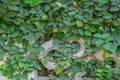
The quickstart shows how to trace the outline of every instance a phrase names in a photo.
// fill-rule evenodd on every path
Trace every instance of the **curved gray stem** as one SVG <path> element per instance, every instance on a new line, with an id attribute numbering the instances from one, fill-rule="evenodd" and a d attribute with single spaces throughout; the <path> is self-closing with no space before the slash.
<path id="1" fill-rule="evenodd" d="M 56 50 L 54 45 L 53 44 L 53 40 L 51 40 L 46 42 L 42 45 L 40 46 L 42 47 L 46 50 L 45 51 L 44 53 L 42 52 L 39 54 L 47 54 L 48 52 L 52 50 Z M 57 65 L 56 63 L 51 61 L 47 61 L 47 63 L 45 63 L 45 59 L 42 59 L 41 61 L 44 66 L 49 70 L 55 70 Z"/>
<path id="2" fill-rule="evenodd" d="M 46 42 L 42 45 L 40 46 L 43 47 L 45 50 L 45 52 L 42 52 L 39 54 L 43 55 L 41 54 L 46 54 L 52 50 L 58 50 L 56 46 L 53 45 L 53 40 L 51 40 Z M 49 70 L 55 70 L 57 65 L 57 63 L 56 62 L 48 61 L 46 63 L 46 59 L 45 58 L 41 60 L 42 64 Z M 75 58 L 82 57 L 84 54 L 85 48 L 83 44 L 83 40 L 81 39 L 78 41 L 81 47 L 80 48 L 78 52 L 71 57 Z"/>
<path id="3" fill-rule="evenodd" d="M 83 80 L 82 76 L 83 77 L 86 73 L 87 72 L 78 72 L 80 73 L 76 73 L 75 78 L 75 80 Z"/>
<path id="4" fill-rule="evenodd" d="M 81 38 L 79 41 L 78 39 L 79 45 L 80 43 L 80 48 L 78 52 L 72 56 L 74 57 L 72 58 L 78 58 L 84 56 L 85 49 L 84 42 Z"/>

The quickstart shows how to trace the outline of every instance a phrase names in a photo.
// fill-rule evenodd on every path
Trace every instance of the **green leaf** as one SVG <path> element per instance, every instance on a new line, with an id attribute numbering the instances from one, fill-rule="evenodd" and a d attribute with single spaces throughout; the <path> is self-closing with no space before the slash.
<path id="1" fill-rule="evenodd" d="M 20 4 L 20 1 L 18 0 L 11 0 L 10 3 L 14 5 L 16 5 Z"/>
<path id="2" fill-rule="evenodd" d="M 78 29 L 79 34 L 83 35 L 84 33 L 83 29 L 81 28 Z"/>
<path id="3" fill-rule="evenodd" d="M 18 33 L 20 32 L 16 31 L 10 36 L 15 37 L 16 37 L 20 34 Z"/>
<path id="4" fill-rule="evenodd" d="M 28 51 L 33 52 L 37 52 L 37 49 L 31 46 L 30 45 L 27 49 Z"/>
<path id="5" fill-rule="evenodd" d="M 111 6 L 110 9 L 110 11 L 118 11 L 120 9 L 116 6 Z"/>
<path id="6" fill-rule="evenodd" d="M 102 73 L 104 71 L 101 69 L 97 69 L 97 72 Z"/>
<path id="7" fill-rule="evenodd" d="M 1 61 L 4 57 L 4 54 L 0 53 L 0 59 Z"/>
<path id="8" fill-rule="evenodd" d="M 113 68 L 114 74 L 119 74 L 119 69 L 118 68 L 114 68 L 114 70 Z"/>
<path id="9" fill-rule="evenodd" d="M 22 25 L 24 26 L 20 26 L 20 28 L 23 32 L 24 33 L 30 32 L 28 31 L 30 30 L 25 28 L 26 25 Z"/>
<path id="10" fill-rule="evenodd" d="M 89 30 L 92 32 L 96 32 L 97 30 L 95 26 L 91 26 Z"/>
<path id="11" fill-rule="evenodd" d="M 47 59 L 43 59 L 43 63 L 46 64 L 48 63 L 48 60 Z"/>
<path id="12" fill-rule="evenodd" d="M 102 36 L 103 35 L 99 33 L 95 33 L 93 36 L 97 38 L 101 38 Z"/>
<path id="13" fill-rule="evenodd" d="M 111 43 L 107 43 L 103 45 L 104 48 L 114 53 L 116 52 L 117 47 L 118 46 Z"/>
<path id="14" fill-rule="evenodd" d="M 59 80 L 69 80 L 71 79 L 67 76 L 69 75 L 60 74 L 62 75 L 58 75 L 60 76 L 56 79 Z M 74 80 L 74 79 L 73 78 L 73 80 Z"/>
<path id="15" fill-rule="evenodd" d="M 41 22 L 37 21 L 33 23 L 37 26 L 38 31 L 39 30 L 40 30 L 44 28 L 44 26 Z"/>
<path id="16" fill-rule="evenodd" d="M 64 8 L 65 7 L 62 3 L 58 2 L 55 3 L 59 6 L 57 7 Z"/>
<path id="17" fill-rule="evenodd" d="M 31 33 L 30 33 L 26 35 L 21 38 L 29 41 L 30 41 L 34 39 L 34 35 Z"/>
<path id="18" fill-rule="evenodd" d="M 13 23 L 17 25 L 20 25 L 21 24 L 20 20 L 14 20 Z"/>
<path id="19" fill-rule="evenodd" d="M 13 74 L 8 72 L 7 74 L 8 78 L 13 78 Z"/>
<path id="20" fill-rule="evenodd" d="M 4 63 L 5 64 L 0 64 L 0 70 L 4 70 L 6 68 L 6 64 Z"/>
<path id="21" fill-rule="evenodd" d="M 113 17 L 112 14 L 108 13 L 105 13 L 103 17 L 103 18 L 108 19 L 112 18 Z"/>
<path id="22" fill-rule="evenodd" d="M 65 34 L 69 31 L 69 28 L 67 27 L 63 27 L 59 30 Z"/>
<path id="23" fill-rule="evenodd" d="M 108 3 L 109 0 L 100 0 L 98 1 L 102 4 L 104 4 Z"/>
<path id="24" fill-rule="evenodd" d="M 49 11 L 51 7 L 48 5 L 45 6 L 45 11 Z"/>
<path id="25" fill-rule="evenodd" d="M 11 50 L 11 47 L 10 46 L 6 44 L 7 45 L 5 45 L 2 47 L 6 50 Z"/>
<path id="26" fill-rule="evenodd" d="M 110 38 L 110 34 L 108 33 L 103 33 L 103 36 L 102 34 L 101 38 L 106 39 Z"/>
<path id="27" fill-rule="evenodd" d="M 61 66 L 70 66 L 71 64 L 71 60 L 65 60 L 67 61 L 63 61 L 59 63 Z"/>
<path id="28" fill-rule="evenodd" d="M 95 43 L 97 45 L 101 45 L 105 42 L 101 39 L 98 39 Z"/>
<path id="29" fill-rule="evenodd" d="M 85 35 L 90 36 L 92 36 L 91 32 L 89 30 L 85 30 Z"/>
<path id="30" fill-rule="evenodd" d="M 30 67 L 25 70 L 28 72 L 32 72 L 33 70 L 33 68 L 30 68 Z"/>
<path id="31" fill-rule="evenodd" d="M 34 78 L 30 78 L 30 80 L 34 80 Z"/>
<path id="32" fill-rule="evenodd" d="M 35 5 L 39 5 L 42 1 L 43 0 L 33 0 L 33 4 Z"/>
<path id="33" fill-rule="evenodd" d="M 115 40 L 119 43 L 117 44 L 120 45 L 120 38 L 119 34 L 115 34 L 117 35 L 114 35 Z"/>
<path id="34" fill-rule="evenodd" d="M 85 24 L 84 29 L 89 29 L 91 27 L 87 24 Z"/>
<path id="35" fill-rule="evenodd" d="M 21 68 L 25 66 L 24 63 L 20 62 L 19 61 L 18 66 Z"/>
<path id="36" fill-rule="evenodd" d="M 24 3 L 28 4 L 32 4 L 34 2 L 31 0 L 24 0 Z"/>
<path id="37" fill-rule="evenodd" d="M 73 11 L 68 13 L 70 17 L 71 16 L 72 16 L 76 14 L 77 13 Z"/>
<path id="38" fill-rule="evenodd" d="M 53 45 L 57 45 L 57 47 L 60 43 L 60 40 L 56 39 L 53 41 Z"/>
<path id="39" fill-rule="evenodd" d="M 74 34 L 78 34 L 78 32 L 77 28 L 72 28 L 72 31 Z"/>
<path id="40" fill-rule="evenodd" d="M 63 67 L 58 65 L 59 66 L 57 66 L 55 71 L 57 75 L 61 74 L 63 71 Z"/>
<path id="41" fill-rule="evenodd" d="M 42 17 L 42 20 L 44 20 L 48 19 L 48 17 L 45 13 Z"/>
<path id="42" fill-rule="evenodd" d="M 80 72 L 80 68 L 78 66 L 74 65 L 70 67 L 67 71 L 68 72 L 74 72 L 75 73 Z"/>
<path id="43" fill-rule="evenodd" d="M 83 2 L 87 2 L 89 0 L 82 0 Z"/>
<path id="44" fill-rule="evenodd" d="M 78 27 L 82 27 L 83 26 L 83 22 L 79 20 L 76 20 L 76 23 Z"/>
<path id="45" fill-rule="evenodd" d="M 0 28 L 0 34 L 6 32 L 4 30 Z"/>
<path id="46" fill-rule="evenodd" d="M 19 74 L 15 74 L 14 77 L 16 80 L 19 80 L 23 77 Z"/>
<path id="47" fill-rule="evenodd" d="M 41 47 L 36 48 L 39 49 L 37 51 L 41 52 L 45 52 L 45 49 L 44 48 L 40 46 Z"/>

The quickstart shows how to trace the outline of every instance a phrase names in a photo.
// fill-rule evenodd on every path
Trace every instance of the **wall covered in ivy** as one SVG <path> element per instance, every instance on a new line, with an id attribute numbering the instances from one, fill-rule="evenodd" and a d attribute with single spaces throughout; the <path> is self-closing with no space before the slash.
<path id="1" fill-rule="evenodd" d="M 17 80 L 19 80 L 23 78 L 26 79 L 28 73 L 35 69 L 45 68 L 44 67 L 41 63 L 36 57 L 40 55 L 37 54 L 43 50 L 40 46 L 43 43 L 51 39 L 56 39 L 56 41 L 66 41 L 77 40 L 81 37 L 85 42 L 85 46 L 86 48 L 85 55 L 88 56 L 94 52 L 98 51 L 101 49 L 103 49 L 108 52 L 115 54 L 120 54 L 120 0 L 0 0 L 0 60 L 3 60 L 5 55 L 6 55 L 10 56 L 6 59 L 6 63 L 0 66 L 1 72 L 1 73 L 9 78 L 14 78 Z M 116 64 L 114 68 L 109 65 L 111 59 L 106 59 L 109 61 L 105 61 L 104 65 L 100 66 L 100 62 L 92 60 L 88 62 L 86 62 L 82 59 L 81 58 L 77 60 L 70 60 L 71 67 L 66 70 L 61 71 L 63 70 L 60 66 L 53 76 L 57 76 L 58 80 L 64 80 L 62 79 L 68 80 L 72 79 L 73 80 L 73 77 L 68 77 L 67 73 L 71 73 L 72 75 L 70 76 L 74 76 L 74 72 L 75 73 L 82 71 L 88 71 L 88 73 L 92 75 L 90 75 L 86 74 L 86 79 L 91 76 L 96 80 L 119 80 L 120 73 L 118 72 L 120 64 Z M 101 76 L 101 73 L 105 73 L 103 74 Z"/>

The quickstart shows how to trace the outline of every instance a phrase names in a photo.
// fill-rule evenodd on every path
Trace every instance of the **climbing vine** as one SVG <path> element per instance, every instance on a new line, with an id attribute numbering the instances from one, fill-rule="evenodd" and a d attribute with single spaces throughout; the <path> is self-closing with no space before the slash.
<path id="1" fill-rule="evenodd" d="M 16 80 L 27 79 L 27 74 L 35 69 L 45 69 L 41 62 L 37 59 L 38 55 L 40 58 L 39 52 L 44 51 L 44 50 L 40 45 L 49 40 L 53 39 L 57 39 L 55 43 L 59 43 L 59 41 L 65 42 L 74 40 L 76 41 L 81 38 L 85 41 L 85 48 L 86 46 L 85 54 L 86 52 L 85 57 L 90 55 L 95 52 L 101 50 L 101 49 L 106 51 L 107 52 L 118 55 L 120 54 L 120 0 L 0 0 L 0 55 L 0 60 L 5 60 L 4 64 L 0 65 L 1 73 L 9 78 L 13 78 Z M 63 70 L 62 66 L 58 66 L 55 73 L 52 75 L 59 80 L 64 80 L 62 79 L 68 80 L 73 79 L 74 73 L 85 71 L 87 71 L 87 73 L 84 78 L 86 80 L 90 77 L 94 78 L 96 80 L 104 80 L 102 79 L 111 80 L 119 80 L 120 73 L 119 72 L 120 62 L 116 63 L 113 58 L 105 59 L 103 64 L 101 65 L 99 61 L 95 60 L 93 60 L 87 61 L 86 57 L 84 59 L 80 58 L 75 60 L 73 59 L 67 62 L 71 64 L 70 65 L 69 69 Z M 72 49 L 68 47 L 67 49 L 65 45 L 70 46 L 70 44 L 63 45 L 57 44 L 59 46 L 65 47 L 67 53 L 66 55 L 65 52 L 61 52 L 68 57 L 70 53 L 75 51 L 76 46 L 72 44 Z M 58 59 L 60 59 L 60 56 L 58 52 L 53 53 L 58 56 Z M 70 73 L 72 74 L 68 76 L 69 72 Z M 5 55 L 7 55 L 6 59 Z M 111 63 L 113 62 L 114 64 Z"/>

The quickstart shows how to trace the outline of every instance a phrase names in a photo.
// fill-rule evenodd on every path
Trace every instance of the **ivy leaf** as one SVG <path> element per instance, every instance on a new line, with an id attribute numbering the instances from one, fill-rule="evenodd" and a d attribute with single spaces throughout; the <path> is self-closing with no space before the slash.
<path id="1" fill-rule="evenodd" d="M 4 57 L 4 54 L 0 53 L 0 59 L 1 61 Z"/>
<path id="2" fill-rule="evenodd" d="M 103 18 L 108 19 L 112 18 L 113 17 L 112 14 L 108 13 L 105 13 L 103 17 Z"/>
<path id="3" fill-rule="evenodd" d="M 29 41 L 30 41 L 34 39 L 34 35 L 31 33 L 30 33 L 26 35 L 21 38 Z"/>
<path id="4" fill-rule="evenodd" d="M 32 4 L 33 3 L 32 0 L 24 0 L 24 3 L 28 4 Z"/>
<path id="5" fill-rule="evenodd" d="M 58 75 L 62 73 L 63 71 L 63 67 L 58 65 L 56 68 L 56 74 Z"/>
<path id="6" fill-rule="evenodd" d="M 24 63 L 20 62 L 18 64 L 20 68 L 24 67 L 25 66 Z"/>
<path id="7" fill-rule="evenodd" d="M 85 35 L 90 36 L 92 36 L 91 32 L 89 30 L 85 30 Z"/>
<path id="8" fill-rule="evenodd" d="M 76 20 L 76 23 L 78 27 L 82 27 L 83 26 L 83 22 L 79 20 Z"/>
<path id="9" fill-rule="evenodd" d="M 78 34 L 78 32 L 77 28 L 73 28 L 72 31 L 74 34 Z"/>
<path id="10" fill-rule="evenodd" d="M 37 52 L 36 48 L 35 48 L 31 46 L 30 46 L 26 49 L 29 51 L 33 52 Z"/>
<path id="11" fill-rule="evenodd" d="M 96 32 L 97 30 L 95 26 L 91 26 L 89 30 L 92 32 Z"/>
<path id="12" fill-rule="evenodd" d="M 7 45 L 5 45 L 2 47 L 6 50 L 11 50 L 11 47 L 10 46 L 6 44 Z"/>
<path id="13" fill-rule="evenodd" d="M 45 52 L 45 49 L 44 48 L 40 46 L 40 47 L 37 48 L 39 52 Z"/>
<path id="14" fill-rule="evenodd" d="M 20 28 L 23 32 L 24 33 L 30 32 L 29 31 L 29 29 L 24 28 L 26 27 L 20 26 Z"/>
<path id="15" fill-rule="evenodd" d="M 84 33 L 83 29 L 81 28 L 79 28 L 78 31 L 80 35 L 83 35 Z"/>
<path id="16" fill-rule="evenodd" d="M 65 34 L 69 31 L 69 28 L 68 27 L 64 27 L 59 30 Z"/>
<path id="17" fill-rule="evenodd" d="M 101 38 L 102 36 L 103 35 L 99 33 L 95 33 L 93 36 L 97 38 Z"/>
<path id="18" fill-rule="evenodd" d="M 62 75 L 64 74 L 60 75 L 59 76 L 57 79 L 58 80 L 70 80 L 70 78 L 66 75 Z M 73 78 L 73 80 L 74 80 L 74 79 Z"/>
<path id="19" fill-rule="evenodd" d="M 43 0 L 33 0 L 33 4 L 35 5 L 39 5 L 42 1 Z"/>
<path id="20" fill-rule="evenodd" d="M 98 1 L 102 4 L 104 4 L 108 3 L 109 0 L 100 0 Z"/>
<path id="21" fill-rule="evenodd" d="M 37 27 L 38 30 L 44 29 L 42 28 L 44 27 L 43 24 L 38 21 L 34 22 L 34 23 Z"/>
<path id="22" fill-rule="evenodd" d="M 116 6 L 111 6 L 110 11 L 118 11 L 120 9 Z"/>
<path id="23" fill-rule="evenodd" d="M 74 72 L 75 73 L 80 72 L 80 68 L 77 66 L 74 65 L 70 67 L 67 71 L 68 72 Z"/>
<path id="24" fill-rule="evenodd" d="M 6 32 L 4 30 L 0 28 L 0 34 Z"/>
<path id="25" fill-rule="evenodd" d="M 89 0 L 82 0 L 83 2 L 87 2 Z"/>
<path id="26" fill-rule="evenodd" d="M 17 37 L 19 34 L 18 30 L 17 32 L 16 30 L 12 35 L 12 37 Z"/>
<path id="27" fill-rule="evenodd" d="M 120 45 L 120 35 L 118 34 L 116 35 L 114 35 L 115 40 L 119 43 L 117 44 Z"/>
<path id="28" fill-rule="evenodd" d="M 112 43 L 107 43 L 103 45 L 104 48 L 114 53 L 115 53 L 117 49 L 117 45 L 113 45 Z"/>
<path id="29" fill-rule="evenodd" d="M 21 23 L 21 22 L 17 20 L 16 20 L 12 22 L 15 24 L 18 25 L 22 24 Z"/>
<path id="30" fill-rule="evenodd" d="M 61 8 L 64 8 L 65 7 L 62 3 L 58 2 L 55 3 Z"/>
<path id="31" fill-rule="evenodd" d="M 15 74 L 14 77 L 16 80 L 18 80 L 22 78 L 23 77 L 19 74 Z"/>
<path id="32" fill-rule="evenodd" d="M 0 71 L 2 69 L 3 71 L 6 67 L 6 64 L 0 64 Z"/>
<path id="33" fill-rule="evenodd" d="M 53 45 L 57 45 L 57 47 L 60 43 L 60 40 L 56 39 L 53 41 Z"/>
<path id="34" fill-rule="evenodd" d="M 42 20 L 46 20 L 48 17 L 45 13 L 42 17 Z"/>
<path id="35" fill-rule="evenodd" d="M 110 34 L 108 33 L 103 33 L 103 36 L 102 34 L 101 38 L 106 39 L 110 38 Z"/>
<path id="36" fill-rule="evenodd" d="M 71 64 L 71 60 L 65 60 L 67 61 L 63 61 L 59 63 L 61 66 L 70 66 Z"/>
<path id="37" fill-rule="evenodd" d="M 49 11 L 51 7 L 48 5 L 45 6 L 45 11 Z"/>
<path id="38" fill-rule="evenodd" d="M 101 39 L 98 40 L 94 43 L 97 45 L 101 45 L 105 42 Z"/>
<path id="39" fill-rule="evenodd" d="M 118 68 L 114 68 L 113 70 L 114 74 L 119 74 L 119 69 Z"/>
<path id="40" fill-rule="evenodd" d="M 84 29 L 89 29 L 90 27 L 87 23 L 84 27 Z"/>
<path id="41" fill-rule="evenodd" d="M 77 13 L 73 11 L 68 13 L 71 17 L 72 16 L 76 14 Z"/>

